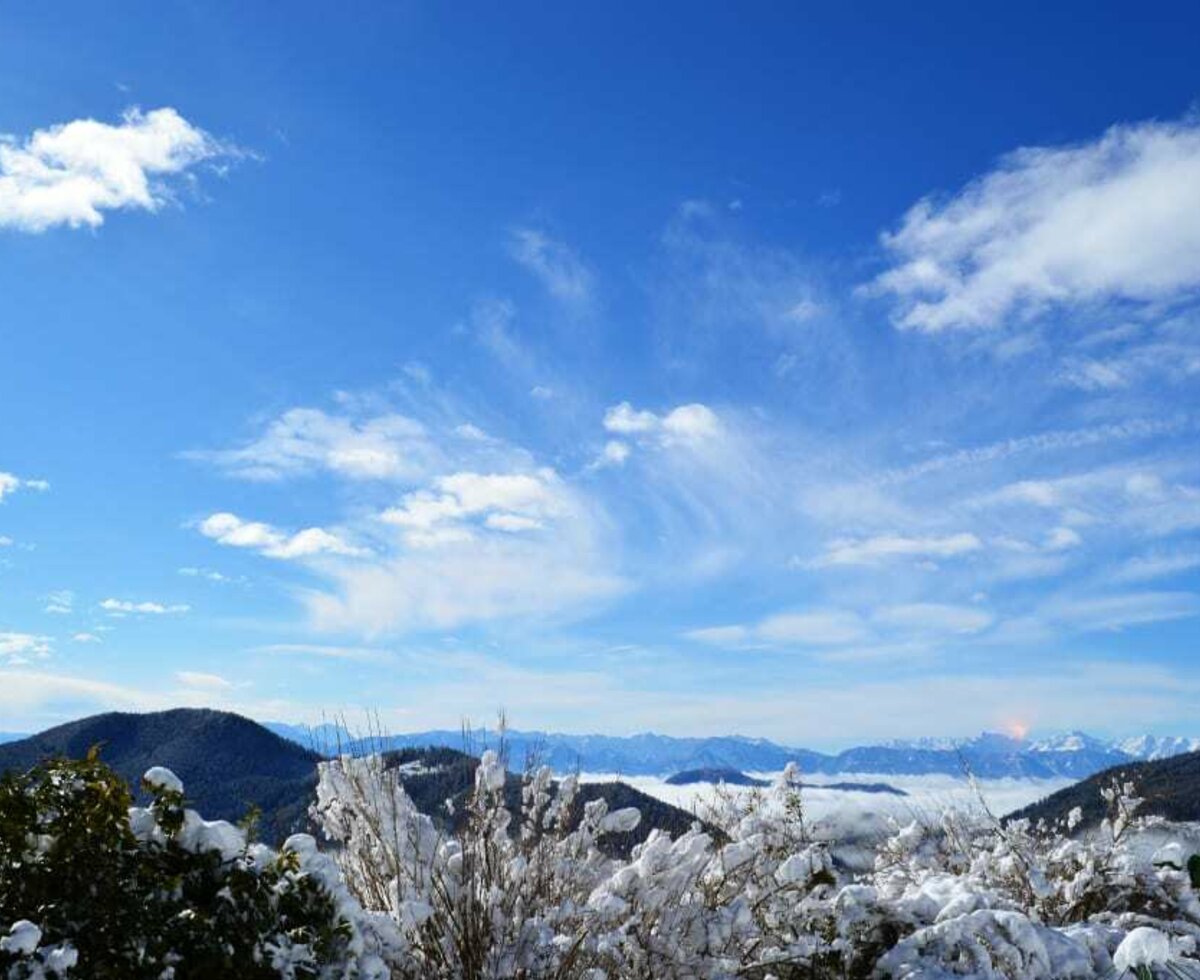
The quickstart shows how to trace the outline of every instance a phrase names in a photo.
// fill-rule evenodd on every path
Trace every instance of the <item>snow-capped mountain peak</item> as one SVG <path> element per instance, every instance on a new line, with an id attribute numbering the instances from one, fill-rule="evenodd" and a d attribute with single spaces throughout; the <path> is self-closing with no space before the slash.
<path id="1" fill-rule="evenodd" d="M 1142 760 L 1157 760 L 1189 752 L 1200 750 L 1200 738 L 1193 738 L 1173 736 L 1142 735 L 1125 739 L 1116 743 L 1117 748 L 1134 758 Z"/>

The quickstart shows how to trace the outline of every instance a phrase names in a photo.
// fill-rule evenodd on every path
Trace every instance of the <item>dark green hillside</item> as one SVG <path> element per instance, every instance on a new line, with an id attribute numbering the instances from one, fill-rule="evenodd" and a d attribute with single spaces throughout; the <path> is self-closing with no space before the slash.
<path id="1" fill-rule="evenodd" d="M 207 819 L 239 820 L 253 804 L 262 809 L 261 837 L 272 844 L 306 825 L 306 812 L 315 784 L 317 755 L 266 730 L 255 722 L 235 714 L 203 709 L 178 709 L 148 714 L 105 713 L 60 726 L 24 739 L 0 745 L 0 771 L 24 770 L 49 757 L 83 758 L 91 746 L 100 745 L 101 758 L 138 791 L 141 774 L 155 764 L 172 769 L 183 781 L 189 803 Z"/>
<path id="2" fill-rule="evenodd" d="M 1174 821 L 1200 821 L 1200 751 L 1160 760 L 1121 765 L 1096 774 L 1010 815 L 1008 819 L 1028 818 L 1034 821 L 1044 820 L 1050 823 L 1063 821 L 1075 806 L 1080 808 L 1084 818 L 1081 829 L 1095 827 L 1104 817 L 1107 809 L 1100 792 L 1116 778 L 1134 783 L 1137 795 L 1146 798 L 1140 814 L 1161 816 Z"/>

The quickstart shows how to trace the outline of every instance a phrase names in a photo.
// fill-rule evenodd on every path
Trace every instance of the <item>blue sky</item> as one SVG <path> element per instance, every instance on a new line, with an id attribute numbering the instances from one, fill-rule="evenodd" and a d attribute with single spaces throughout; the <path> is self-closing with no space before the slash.
<path id="1" fill-rule="evenodd" d="M 1200 599 L 1200 120 L 1189 5 L 1158 5 L 1130 23 L 1120 5 L 834 5 L 569 5 L 520 4 L 357 8 L 130 4 L 119 18 L 90 5 L 8 5 L 0 20 L 0 641 L 0 729 L 29 730 L 94 710 L 205 703 L 290 722 L 370 709 L 396 731 L 487 720 L 502 706 L 519 728 L 694 734 L 737 732 L 814 745 L 995 727 L 1196 733 Z"/>

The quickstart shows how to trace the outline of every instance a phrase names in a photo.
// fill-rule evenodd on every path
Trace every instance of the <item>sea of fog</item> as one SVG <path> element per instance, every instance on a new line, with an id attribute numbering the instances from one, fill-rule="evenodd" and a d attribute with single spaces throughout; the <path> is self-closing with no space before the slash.
<path id="1" fill-rule="evenodd" d="M 885 832 L 892 819 L 904 824 L 917 817 L 924 822 L 950 808 L 979 809 L 984 803 L 991 812 L 1000 817 L 1074 783 L 1069 779 L 1025 779 L 1011 778 L 970 781 L 949 775 L 928 775 L 908 776 L 848 773 L 803 777 L 802 797 L 806 817 L 823 838 L 834 839 Z M 706 798 L 711 798 L 715 790 L 711 784 L 671 785 L 659 777 L 582 773 L 580 777 L 583 782 L 621 781 L 663 801 L 702 815 Z M 838 782 L 883 783 L 905 792 L 905 796 L 824 788 Z M 726 786 L 723 791 L 740 795 L 754 791 L 749 787 Z M 774 781 L 780 773 L 748 773 L 756 778 Z"/>

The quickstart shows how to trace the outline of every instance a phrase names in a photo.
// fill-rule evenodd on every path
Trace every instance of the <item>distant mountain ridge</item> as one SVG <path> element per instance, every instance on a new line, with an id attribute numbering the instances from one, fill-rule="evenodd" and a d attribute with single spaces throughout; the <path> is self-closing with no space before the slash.
<path id="1" fill-rule="evenodd" d="M 780 745 L 765 739 L 734 736 L 683 738 L 647 733 L 627 737 L 510 731 L 504 735 L 511 767 L 520 770 L 531 757 L 559 772 L 581 771 L 639 776 L 666 776 L 691 770 L 726 769 L 747 773 L 777 771 L 795 761 L 803 772 L 818 774 L 865 773 L 887 775 L 962 775 L 966 769 L 980 778 L 1084 778 L 1108 768 L 1140 760 L 1165 758 L 1200 748 L 1200 739 L 1148 735 L 1108 742 L 1077 731 L 1032 741 L 990 731 L 969 739 L 922 739 L 856 747 L 832 754 Z M 342 727 L 327 725 L 311 732 L 301 727 L 272 723 L 268 727 L 315 750 L 360 753 L 375 750 L 441 746 L 476 751 L 496 744 L 497 734 L 484 730 L 474 733 L 468 746 L 461 730 L 437 730 L 359 739 Z"/>

